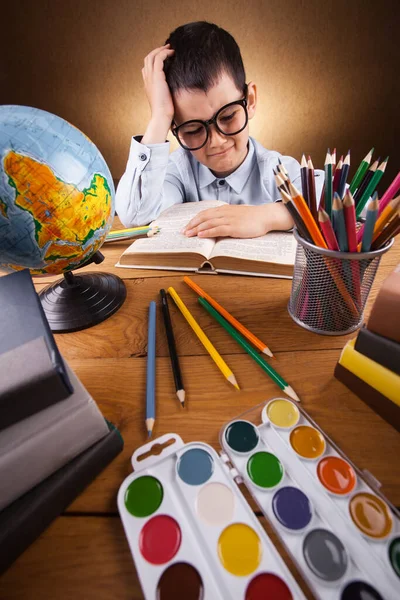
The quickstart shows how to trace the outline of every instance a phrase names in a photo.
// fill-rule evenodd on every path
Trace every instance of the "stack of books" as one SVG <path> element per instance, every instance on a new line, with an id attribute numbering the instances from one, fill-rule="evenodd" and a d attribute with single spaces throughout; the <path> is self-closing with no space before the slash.
<path id="1" fill-rule="evenodd" d="M 384 282 L 373 305 L 370 317 L 366 326 L 361 329 L 356 339 L 350 341 L 345 345 L 335 369 L 335 376 L 393 426 L 400 431 L 400 263 Z"/>
<path id="2" fill-rule="evenodd" d="M 4 571 L 17 557 L 75 498 L 123 448 L 123 441 L 117 429 L 105 420 L 95 402 L 78 378 L 62 357 L 58 349 L 28 271 L 24 270 L 0 278 L 0 482 L 0 573 Z"/>

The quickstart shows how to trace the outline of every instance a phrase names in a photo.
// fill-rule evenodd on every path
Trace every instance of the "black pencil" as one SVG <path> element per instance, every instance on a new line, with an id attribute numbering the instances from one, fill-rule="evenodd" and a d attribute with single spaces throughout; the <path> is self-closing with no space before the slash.
<path id="1" fill-rule="evenodd" d="M 183 385 L 181 372 L 178 358 L 173 330 L 168 306 L 167 295 L 164 289 L 161 289 L 160 292 L 162 308 L 162 312 L 168 344 L 172 370 L 176 389 L 176 393 L 182 407 L 184 407 L 185 397 L 185 391 Z"/>
<path id="2" fill-rule="evenodd" d="M 312 244 L 313 242 L 312 238 L 302 218 L 298 212 L 292 200 L 291 196 L 284 191 L 285 190 L 280 189 L 281 194 L 283 202 L 288 210 L 301 237 Z"/>
<path id="3" fill-rule="evenodd" d="M 301 161 L 301 170 L 300 168 L 301 175 L 301 179 L 302 195 L 306 202 L 309 207 L 309 201 L 308 180 L 308 176 L 307 161 L 303 153 Z"/>

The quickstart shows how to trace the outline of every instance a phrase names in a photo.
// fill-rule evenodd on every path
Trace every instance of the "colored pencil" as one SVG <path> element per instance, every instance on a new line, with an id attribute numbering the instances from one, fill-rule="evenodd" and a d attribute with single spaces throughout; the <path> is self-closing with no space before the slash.
<path id="1" fill-rule="evenodd" d="M 302 238 L 311 243 L 313 243 L 313 240 L 308 230 L 294 204 L 292 200 L 291 196 L 281 189 L 281 194 L 283 202 L 291 215 L 297 229 Z"/>
<path id="2" fill-rule="evenodd" d="M 377 238 L 371 245 L 371 250 L 375 250 L 381 248 L 390 240 L 397 235 L 400 231 L 400 215 L 398 212 L 382 231 Z"/>
<path id="3" fill-rule="evenodd" d="M 332 180 L 332 158 L 329 149 L 328 150 L 326 157 L 324 166 L 325 170 L 325 184 L 324 188 L 325 192 L 324 197 L 324 206 L 329 218 L 331 218 L 333 190 L 332 185 L 333 181 Z"/>
<path id="4" fill-rule="evenodd" d="M 182 407 L 184 407 L 185 401 L 185 392 L 183 384 L 181 371 L 178 357 L 173 329 L 168 304 L 167 295 L 164 289 L 160 289 L 162 311 L 168 346 L 172 370 L 177 397 Z"/>
<path id="5" fill-rule="evenodd" d="M 333 177 L 333 195 L 338 192 L 341 176 L 343 161 L 343 156 L 341 156 L 336 166 Z"/>
<path id="6" fill-rule="evenodd" d="M 254 360 L 268 375 L 280 388 L 283 392 L 296 401 L 301 401 L 293 389 L 266 361 L 247 341 L 231 324 L 222 317 L 222 315 L 209 304 L 206 299 L 201 297 L 197 300 L 208 312 Z"/>
<path id="7" fill-rule="evenodd" d="M 377 194 L 375 194 L 368 204 L 365 224 L 363 229 L 363 233 L 362 237 L 361 246 L 359 246 L 361 252 L 367 252 L 371 249 L 372 239 L 374 229 L 378 214 L 379 201 L 378 200 Z"/>
<path id="8" fill-rule="evenodd" d="M 389 201 L 395 196 L 400 189 L 400 171 L 382 196 L 380 202 L 378 212 L 380 214 L 386 206 Z"/>
<path id="9" fill-rule="evenodd" d="M 339 245 L 340 251 L 347 252 L 348 250 L 348 246 L 346 229 L 344 215 L 342 201 L 337 193 L 334 194 L 332 215 L 333 227 Z"/>
<path id="10" fill-rule="evenodd" d="M 355 205 L 353 197 L 350 191 L 347 189 L 343 201 L 343 209 L 347 239 L 347 243 L 348 251 L 352 253 L 357 253 L 356 221 L 355 210 Z M 351 260 L 350 266 L 353 294 L 356 300 L 357 305 L 361 307 L 361 289 L 360 266 L 359 261 Z M 344 266 L 346 270 L 346 265 L 344 265 Z"/>
<path id="11" fill-rule="evenodd" d="M 333 176 L 336 169 L 336 149 L 335 147 L 331 155 L 332 169 L 332 176 Z"/>
<path id="12" fill-rule="evenodd" d="M 168 292 L 184 317 L 217 366 L 225 377 L 232 385 L 238 389 L 240 389 L 233 373 L 201 328 L 179 296 L 173 287 L 169 287 Z"/>
<path id="13" fill-rule="evenodd" d="M 325 241 L 304 199 L 299 192 L 295 186 L 291 183 L 289 183 L 289 188 L 292 200 L 296 207 L 313 240 L 314 244 L 318 246 L 323 248 L 327 248 Z"/>
<path id="14" fill-rule="evenodd" d="M 344 197 L 343 202 L 343 207 L 344 215 L 347 237 L 347 244 L 349 252 L 357 252 L 356 220 L 355 211 L 355 205 L 353 197 L 351 193 L 348 188 Z"/>
<path id="15" fill-rule="evenodd" d="M 369 168 L 366 173 L 357 190 L 354 195 L 354 199 L 355 201 L 356 207 L 363 193 L 371 180 L 379 165 L 380 156 Z"/>
<path id="16" fill-rule="evenodd" d="M 338 186 L 338 193 L 341 199 L 342 198 L 344 197 L 345 188 L 347 180 L 347 178 L 350 166 L 350 150 L 348 150 L 348 152 L 346 156 L 342 166 L 340 180 Z"/>
<path id="17" fill-rule="evenodd" d="M 106 242 L 129 239 L 136 237 L 142 236 L 146 236 L 150 237 L 154 235 L 161 230 L 158 228 L 152 228 L 146 227 L 148 228 L 139 228 L 138 230 L 132 231 L 124 232 L 124 230 L 112 231 L 106 236 L 105 241 Z"/>
<path id="18" fill-rule="evenodd" d="M 148 322 L 148 337 L 147 360 L 146 387 L 146 418 L 145 420 L 148 436 L 151 437 L 155 422 L 155 371 L 156 349 L 156 303 L 152 300 L 149 305 Z"/>
<path id="19" fill-rule="evenodd" d="M 313 164 L 310 156 L 309 155 L 307 164 L 308 182 L 308 204 L 312 215 L 316 223 L 318 218 L 317 211 L 316 195 L 315 182 L 315 177 Z"/>
<path id="20" fill-rule="evenodd" d="M 324 209 L 320 208 L 318 213 L 318 217 L 321 229 L 326 241 L 328 248 L 331 250 L 339 251 L 339 247 L 335 233 L 333 229 L 331 221 L 327 213 Z"/>
<path id="21" fill-rule="evenodd" d="M 247 339 L 257 348 L 263 353 L 271 357 L 274 356 L 269 347 L 251 332 L 226 310 L 213 298 L 208 294 L 188 276 L 183 277 L 184 282 L 201 297 L 207 300 L 208 303 L 216 310 Z"/>
<path id="22" fill-rule="evenodd" d="M 371 161 L 374 149 L 373 147 L 370 151 L 361 162 L 350 184 L 349 190 L 353 195 L 363 178 L 369 166 Z"/>
<path id="23" fill-rule="evenodd" d="M 368 199 L 372 195 L 381 179 L 385 171 L 388 160 L 388 156 L 380 165 L 372 177 L 371 180 L 357 204 L 356 213 L 358 218 L 361 214 Z"/>
<path id="24" fill-rule="evenodd" d="M 301 167 L 300 171 L 301 175 L 301 179 L 302 195 L 306 202 L 309 207 L 310 207 L 309 202 L 308 179 L 308 174 L 307 161 L 304 154 L 302 156 L 301 163 Z"/>
<path id="25" fill-rule="evenodd" d="M 273 169 L 275 181 L 277 187 L 279 191 L 282 189 L 286 191 L 288 191 L 288 187 L 285 182 L 281 174 L 278 173 L 274 170 Z"/>
<path id="26" fill-rule="evenodd" d="M 279 168 L 280 166 L 280 171 L 284 173 L 287 177 L 287 179 L 289 174 L 288 171 L 283 164 L 280 158 L 278 158 Z"/>
<path id="27" fill-rule="evenodd" d="M 378 236 L 383 229 L 397 212 L 400 206 L 400 195 L 390 201 L 389 202 L 379 216 L 376 222 L 374 230 L 373 235 L 372 241 L 375 241 Z"/>

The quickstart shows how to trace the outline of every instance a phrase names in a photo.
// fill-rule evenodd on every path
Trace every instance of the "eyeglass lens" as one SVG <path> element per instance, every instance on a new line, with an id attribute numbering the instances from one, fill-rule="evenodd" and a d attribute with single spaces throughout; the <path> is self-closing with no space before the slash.
<path id="1" fill-rule="evenodd" d="M 247 117 L 245 107 L 240 104 L 235 104 L 225 108 L 218 113 L 216 121 L 217 127 L 221 133 L 228 135 L 233 135 L 241 131 L 245 127 Z M 207 129 L 205 125 L 198 121 L 185 124 L 178 129 L 178 138 L 182 145 L 188 149 L 196 149 L 204 144 L 207 138 Z"/>

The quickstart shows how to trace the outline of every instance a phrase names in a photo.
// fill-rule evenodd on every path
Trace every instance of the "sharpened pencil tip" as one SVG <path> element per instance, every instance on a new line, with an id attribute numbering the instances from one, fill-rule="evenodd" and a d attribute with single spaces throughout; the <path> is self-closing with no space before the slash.
<path id="1" fill-rule="evenodd" d="M 291 386 L 286 386 L 284 389 L 284 391 L 287 395 L 293 399 L 298 402 L 300 402 L 300 399 L 295 392 Z"/>
<path id="2" fill-rule="evenodd" d="M 234 387 L 238 390 L 240 391 L 240 388 L 238 384 L 236 384 L 238 383 L 234 384 Z"/>
<path id="3" fill-rule="evenodd" d="M 266 347 L 262 350 L 262 354 L 263 353 L 272 358 L 275 358 L 273 354 L 269 348 L 267 347 Z"/>
<path id="4" fill-rule="evenodd" d="M 183 405 L 185 400 L 185 391 L 184 389 L 181 389 L 177 390 L 176 394 L 180 403 Z"/>
<path id="5" fill-rule="evenodd" d="M 152 431 L 149 430 L 148 433 L 148 438 L 151 438 L 152 434 Z"/>

